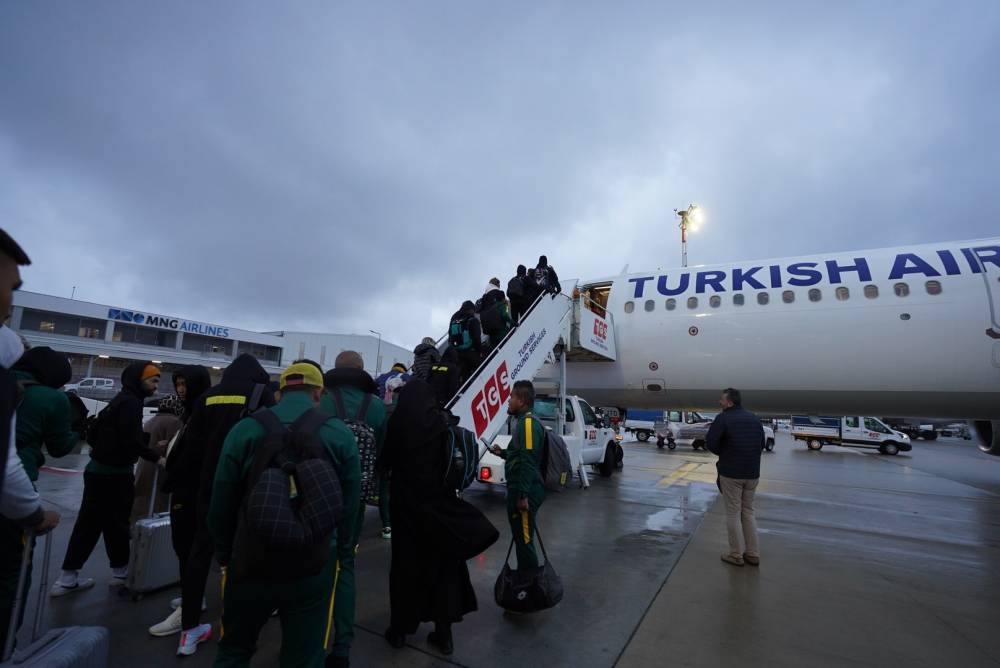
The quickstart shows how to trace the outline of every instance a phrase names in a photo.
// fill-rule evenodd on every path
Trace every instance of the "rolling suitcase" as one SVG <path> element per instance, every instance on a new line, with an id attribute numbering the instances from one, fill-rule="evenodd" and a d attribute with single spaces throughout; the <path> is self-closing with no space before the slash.
<path id="1" fill-rule="evenodd" d="M 153 481 L 148 517 L 137 521 L 134 527 L 127 580 L 121 594 L 130 594 L 133 601 L 137 601 L 146 593 L 176 584 L 179 580 L 179 570 L 178 561 L 174 553 L 171 538 L 171 522 L 169 512 L 156 514 L 154 508 L 159 472 L 158 468 Z"/>
<path id="2" fill-rule="evenodd" d="M 33 552 L 34 532 L 26 534 L 26 541 L 16 596 L 1 667 L 41 668 L 106 668 L 108 664 L 109 632 L 104 627 L 72 627 L 53 629 L 42 635 L 40 631 L 48 587 L 48 575 L 51 552 L 51 534 L 45 536 L 44 556 L 40 576 L 38 600 L 31 635 L 32 642 L 24 648 L 13 652 L 17 624 L 27 593 L 25 589 L 28 568 Z"/>

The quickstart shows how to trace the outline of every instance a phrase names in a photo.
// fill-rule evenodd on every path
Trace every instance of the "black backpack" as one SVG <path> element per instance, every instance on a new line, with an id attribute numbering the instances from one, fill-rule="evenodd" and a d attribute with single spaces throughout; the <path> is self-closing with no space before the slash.
<path id="1" fill-rule="evenodd" d="M 461 491 L 465 490 L 475 480 L 477 467 L 479 459 L 479 445 L 474 433 L 467 429 L 456 425 L 450 425 L 445 437 L 446 453 L 446 468 L 444 478 L 444 484 L 447 489 Z"/>
<path id="2" fill-rule="evenodd" d="M 255 446 L 252 469 L 246 480 L 233 548 L 233 567 L 238 576 L 272 580 L 295 580 L 319 574 L 330 559 L 330 540 L 343 512 L 343 494 L 338 476 L 317 432 L 332 416 L 315 408 L 306 411 L 289 427 L 285 426 L 272 410 L 264 408 L 250 416 L 265 428 L 266 436 Z"/>
<path id="3" fill-rule="evenodd" d="M 521 299 L 526 297 L 523 277 L 519 276 L 515 276 L 509 281 L 506 293 L 508 298 L 514 300 Z"/>

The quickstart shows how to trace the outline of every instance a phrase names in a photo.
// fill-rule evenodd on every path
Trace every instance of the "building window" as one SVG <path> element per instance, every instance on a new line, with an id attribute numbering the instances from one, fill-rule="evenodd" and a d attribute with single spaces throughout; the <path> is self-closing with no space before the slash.
<path id="1" fill-rule="evenodd" d="M 201 353 L 208 356 L 231 356 L 233 348 L 233 341 L 231 340 L 189 333 L 186 333 L 182 342 L 182 349 Z"/>
<path id="2" fill-rule="evenodd" d="M 848 287 L 841 286 L 841 287 L 836 288 L 835 295 L 836 299 L 841 301 L 845 301 L 849 299 L 850 295 Z"/>
<path id="3" fill-rule="evenodd" d="M 116 323 L 112 337 L 114 342 L 172 348 L 176 346 L 177 333 L 169 330 L 163 330 L 120 323 Z"/>
<path id="4" fill-rule="evenodd" d="M 936 280 L 928 280 L 925 285 L 927 293 L 931 295 L 937 295 L 941 294 L 942 290 L 942 286 L 940 282 Z"/>
<path id="5" fill-rule="evenodd" d="M 22 315 L 21 329 L 63 336 L 97 339 L 103 339 L 106 325 L 106 321 L 67 314 L 63 314 L 25 308 Z"/>
<path id="6" fill-rule="evenodd" d="M 712 295 L 710 299 L 709 303 L 712 308 L 718 308 L 721 304 L 721 298 L 717 295 Z"/>
<path id="7" fill-rule="evenodd" d="M 869 299 L 874 299 L 878 297 L 879 293 L 878 286 L 873 284 L 869 284 L 864 286 L 864 296 Z"/>
<path id="8" fill-rule="evenodd" d="M 821 301 L 822 297 L 822 293 L 820 289 L 813 288 L 808 291 L 808 298 L 810 302 L 817 302 Z"/>
<path id="9" fill-rule="evenodd" d="M 687 309 L 698 309 L 698 297 L 690 297 L 687 301 Z"/>
<path id="10" fill-rule="evenodd" d="M 758 292 L 757 295 L 757 301 L 759 305 L 767 305 L 769 302 L 769 292 Z"/>
<path id="11" fill-rule="evenodd" d="M 281 348 L 254 343 L 240 341 L 239 347 L 240 353 L 248 353 L 263 361 L 270 362 L 277 364 L 280 363 L 282 350 Z M 323 346 L 321 359 L 325 359 L 325 346 Z"/>
<path id="12" fill-rule="evenodd" d="M 795 295 L 794 291 L 790 290 L 785 290 L 782 294 L 782 301 L 787 304 L 792 304 L 795 300 Z"/>
<path id="13" fill-rule="evenodd" d="M 666 300 L 665 305 L 666 310 L 671 311 L 675 310 L 676 306 L 676 299 L 670 298 Z"/>
<path id="14" fill-rule="evenodd" d="M 733 294 L 733 304 L 736 306 L 743 306 L 745 303 L 745 298 L 743 294 Z"/>
<path id="15" fill-rule="evenodd" d="M 644 305 L 644 309 L 646 312 L 650 312 L 654 311 L 655 307 L 655 303 L 654 300 L 646 300 Z"/>
<path id="16" fill-rule="evenodd" d="M 632 301 L 627 301 L 624 305 L 624 313 L 629 314 L 633 313 L 634 309 L 634 302 Z"/>
<path id="17" fill-rule="evenodd" d="M 909 295 L 909 287 L 907 283 L 901 282 L 894 285 L 894 292 L 897 297 L 905 297 Z"/>

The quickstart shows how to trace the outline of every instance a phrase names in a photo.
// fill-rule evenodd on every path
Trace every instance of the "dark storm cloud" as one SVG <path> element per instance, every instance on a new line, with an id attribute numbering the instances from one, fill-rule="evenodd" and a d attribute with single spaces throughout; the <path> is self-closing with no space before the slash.
<path id="1" fill-rule="evenodd" d="M 692 239 L 691 262 L 698 263 L 981 236 L 995 233 L 998 111 L 994 76 L 1000 60 L 997 8 L 987 3 L 907 3 L 904 7 L 772 5 L 768 10 L 721 4 L 678 10 L 655 3 L 607 8 L 574 4 L 489 8 L 463 3 L 388 5 L 97 3 L 45 12 L 34 4 L 6 4 L 0 22 L 0 215 L 37 261 L 26 273 L 29 289 L 66 295 L 75 284 L 80 297 L 252 328 L 386 332 L 386 337 L 408 346 L 443 323 L 464 297 L 475 296 L 492 274 L 505 279 L 515 265 L 547 252 L 563 276 L 613 274 L 629 262 L 635 269 L 676 265 L 679 253 L 674 209 L 698 200 L 710 215 L 704 231 Z"/>

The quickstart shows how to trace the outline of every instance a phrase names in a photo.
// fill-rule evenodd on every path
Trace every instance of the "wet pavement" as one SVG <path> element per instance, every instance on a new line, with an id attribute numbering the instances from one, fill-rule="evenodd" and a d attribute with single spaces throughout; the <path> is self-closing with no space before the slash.
<path id="1" fill-rule="evenodd" d="M 380 539 L 377 512 L 369 510 L 358 561 L 358 604 L 352 666 L 638 666 L 657 665 L 712 666 L 733 663 L 774 666 L 997 665 L 1000 660 L 1000 637 L 993 632 L 1000 622 L 1000 579 L 993 565 L 1000 555 L 1000 459 L 983 455 L 966 440 L 917 441 L 913 452 L 891 457 L 832 447 L 811 453 L 781 432 L 775 453 L 765 454 L 758 498 L 762 567 L 734 568 L 718 560 L 725 547 L 724 513 L 716 498 L 714 456 L 681 448 L 672 452 L 636 442 L 625 443 L 625 468 L 607 480 L 592 473 L 590 490 L 572 488 L 547 500 L 538 519 L 550 555 L 567 588 L 559 607 L 533 616 L 505 616 L 492 601 L 493 584 L 507 550 L 509 531 L 505 521 L 503 489 L 475 486 L 466 494 L 501 530 L 501 540 L 469 565 L 481 608 L 455 627 L 455 654 L 445 658 L 426 643 L 427 624 L 400 650 L 392 650 L 381 637 L 388 622 L 389 541 Z M 152 638 L 145 628 L 167 616 L 173 590 L 154 593 L 135 603 L 106 585 L 110 572 L 100 544 L 82 573 L 99 581 L 94 589 L 48 602 L 47 625 L 96 624 L 111 628 L 112 666 L 174 666 L 177 637 Z M 81 493 L 84 456 L 49 462 L 71 472 L 44 472 L 38 485 L 47 501 L 62 511 L 65 519 L 54 537 L 52 577 L 56 577 Z M 276 666 L 280 627 L 275 619 L 265 629 L 253 666 Z M 212 665 L 214 640 L 182 662 L 191 667 Z M 218 619 L 217 576 L 213 573 L 206 621 Z"/>

